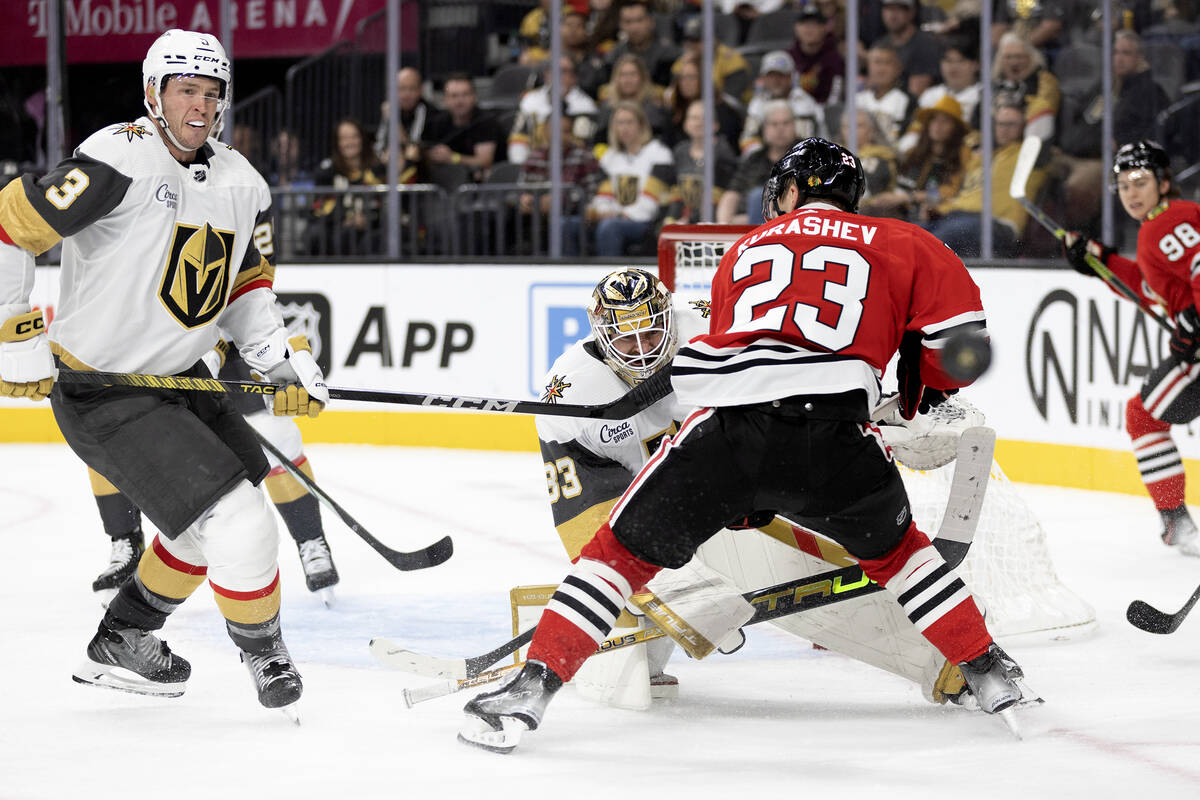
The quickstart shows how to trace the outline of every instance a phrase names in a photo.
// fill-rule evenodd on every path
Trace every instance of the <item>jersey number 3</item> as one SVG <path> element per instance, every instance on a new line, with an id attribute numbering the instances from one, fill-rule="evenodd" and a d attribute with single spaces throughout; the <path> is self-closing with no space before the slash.
<path id="1" fill-rule="evenodd" d="M 72 205 L 77 198 L 89 186 L 89 178 L 82 170 L 75 168 L 67 172 L 61 186 L 50 186 L 45 193 L 46 200 L 63 212 Z"/>
<path id="2" fill-rule="evenodd" d="M 847 347 L 854 342 L 863 314 L 862 300 L 866 297 L 871 266 L 860 253 L 851 249 L 830 245 L 821 245 L 805 252 L 800 257 L 800 269 L 825 272 L 829 264 L 845 265 L 845 284 L 827 280 L 823 284 L 822 299 L 837 309 L 836 324 L 830 325 L 818 319 L 822 307 L 782 297 L 792 283 L 796 254 L 782 244 L 772 243 L 747 248 L 733 265 L 732 278 L 735 284 L 749 277 L 755 264 L 769 263 L 768 279 L 750 286 L 741 292 L 733 308 L 733 320 L 728 332 L 782 331 L 789 306 L 795 306 L 790 318 L 807 340 L 835 352 Z M 766 306 L 768 310 L 754 318 L 755 310 Z"/>

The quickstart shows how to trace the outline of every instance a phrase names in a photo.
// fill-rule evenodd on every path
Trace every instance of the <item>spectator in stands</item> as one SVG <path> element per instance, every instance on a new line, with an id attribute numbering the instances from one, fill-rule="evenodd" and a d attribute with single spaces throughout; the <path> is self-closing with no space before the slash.
<path id="1" fill-rule="evenodd" d="M 900 59 L 902 70 L 901 84 L 911 96 L 916 97 L 935 83 L 939 74 L 939 58 L 941 46 L 936 37 L 919 29 L 916 0 L 884 0 L 882 10 L 882 21 L 886 33 L 871 45 L 880 44 L 889 46 L 895 50 Z"/>
<path id="2" fill-rule="evenodd" d="M 467 73 L 457 72 L 446 77 L 443 88 L 444 113 L 429 122 L 425 131 L 426 145 L 424 149 L 425 158 L 432 164 L 462 164 L 470 169 L 472 179 L 476 182 L 484 180 L 494 161 L 498 143 L 505 137 L 494 115 L 479 108 L 473 80 Z"/>
<path id="3" fill-rule="evenodd" d="M 652 82 L 665 87 L 670 81 L 671 66 L 679 55 L 678 48 L 671 42 L 658 39 L 655 21 L 648 3 L 643 0 L 632 0 L 620 6 L 619 17 L 621 40 L 607 55 L 609 66 L 614 65 L 619 58 L 629 52 L 640 57 L 650 73 Z"/>
<path id="4" fill-rule="evenodd" d="M 785 6 L 787 0 L 720 0 L 720 10 L 726 14 L 732 14 L 739 20 L 740 26 L 739 41 L 745 40 L 750 25 L 757 17 L 777 11 Z"/>
<path id="5" fill-rule="evenodd" d="M 667 214 L 669 221 L 692 223 L 704 221 L 702 198 L 703 194 L 703 177 L 706 154 L 704 147 L 704 109 L 702 100 L 693 100 L 688 106 L 683 126 L 688 138 L 674 146 L 673 153 L 676 181 L 676 189 L 671 207 Z M 714 204 L 718 203 L 722 194 L 729 185 L 737 165 L 737 157 L 728 143 L 717 134 L 717 125 L 714 123 L 713 188 L 712 197 Z M 708 221 L 714 220 L 715 204 L 708 217 Z"/>
<path id="6" fill-rule="evenodd" d="M 545 124 L 551 113 L 551 71 L 548 65 L 544 73 L 544 85 L 526 92 L 521 98 L 511 132 L 508 138 L 508 161 L 518 164 L 524 163 L 531 147 L 546 140 Z M 577 86 L 577 76 L 574 65 L 570 58 L 564 56 L 560 63 L 561 87 L 568 111 L 574 122 L 574 135 L 590 145 L 594 133 L 595 119 L 598 111 L 595 101 Z"/>
<path id="7" fill-rule="evenodd" d="M 516 63 L 529 66 L 538 66 L 546 62 L 550 56 L 550 0 L 539 0 L 539 4 L 524 15 L 518 28 L 518 37 L 521 43 L 521 49 Z"/>
<path id="8" fill-rule="evenodd" d="M 310 188 L 315 185 L 312 173 L 304 167 L 301 158 L 300 139 L 290 130 L 286 128 L 280 130 L 272 140 L 269 147 L 266 179 L 271 186 L 285 189 L 292 188 Z"/>
<path id="9" fill-rule="evenodd" d="M 928 222 L 931 216 L 931 209 L 955 197 L 962 188 L 966 168 L 972 157 L 971 149 L 966 143 L 969 128 L 963 118 L 961 106 L 953 96 L 945 95 L 933 107 L 918 109 L 916 116 L 921 129 L 916 144 L 899 162 L 898 187 L 888 194 L 875 199 L 874 206 L 890 210 L 888 215 L 908 219 L 914 222 Z"/>
<path id="10" fill-rule="evenodd" d="M 1018 0 L 1007 0 L 996 4 L 993 25 L 993 37 L 1005 32 L 1011 31 L 1026 39 L 1035 47 L 1050 57 L 1062 46 L 1065 29 L 1064 21 L 1067 16 L 1069 0 L 1038 0 L 1034 2 L 1022 2 Z"/>
<path id="11" fill-rule="evenodd" d="M 232 140 L 232 148 L 245 157 L 260 173 L 264 172 L 258 133 L 249 124 L 239 123 L 234 125 Z"/>
<path id="12" fill-rule="evenodd" d="M 685 55 L 680 59 L 678 69 L 671 84 L 664 93 L 664 101 L 669 116 L 667 132 L 663 141 L 671 148 L 688 138 L 684 126 L 687 109 L 691 103 L 701 97 L 701 78 L 702 66 L 699 56 Z M 743 124 L 743 116 L 734 106 L 735 100 L 724 94 L 714 93 L 714 113 L 717 120 L 720 137 L 728 143 L 731 149 L 737 147 Z"/>
<path id="13" fill-rule="evenodd" d="M 742 54 L 714 38 L 713 71 L 713 84 L 716 92 L 727 94 L 743 104 L 750 101 L 753 90 L 753 82 L 749 64 Z M 682 53 L 672 66 L 672 78 L 676 75 L 687 57 L 692 56 L 702 60 L 703 54 L 702 18 L 698 15 L 690 18 L 684 25 L 682 33 Z"/>
<path id="14" fill-rule="evenodd" d="M 314 201 L 313 211 L 314 221 L 307 229 L 308 253 L 324 255 L 367 255 L 381 252 L 380 223 L 381 195 L 344 191 L 340 194 L 322 195 Z M 351 118 L 342 118 L 335 127 L 333 156 L 320 163 L 315 179 L 317 187 L 331 186 L 340 190 L 361 186 L 374 186 L 382 184 L 378 164 L 361 123 Z"/>
<path id="15" fill-rule="evenodd" d="M 996 93 L 1016 94 L 1024 98 L 1025 122 L 1025 134 L 1036 136 L 1047 142 L 1054 140 L 1056 119 L 1061 102 L 1061 94 L 1058 81 L 1046 67 L 1045 56 L 1026 39 L 1014 32 L 1010 31 L 1000 37 L 992 70 L 992 77 Z"/>
<path id="16" fill-rule="evenodd" d="M 911 96 L 901 87 L 902 65 L 896 50 L 887 44 L 875 44 L 867 53 L 867 71 L 865 87 L 856 94 L 856 106 L 865 109 L 875 117 L 889 144 L 895 146 L 901 133 L 909 123 L 914 104 Z"/>
<path id="17" fill-rule="evenodd" d="M 994 254 L 1002 258 L 1015 257 L 1028 220 L 1028 214 L 1022 205 L 1011 197 L 1009 189 L 1026 126 L 1022 99 L 1015 95 L 1000 95 L 993 116 L 995 131 L 995 147 L 992 164 L 992 229 Z M 962 189 L 957 196 L 940 204 L 935 211 L 940 217 L 926 227 L 962 257 L 977 257 L 981 254 L 980 235 L 982 216 L 983 162 L 981 154 L 974 153 L 968 166 Z M 1046 171 L 1038 166 L 1033 172 L 1027 185 L 1027 196 L 1036 197 L 1047 177 Z"/>
<path id="18" fill-rule="evenodd" d="M 1068 158 L 1069 170 L 1064 185 L 1066 223 L 1071 228 L 1092 228 L 1100 209 L 1100 196 L 1104 189 L 1105 165 L 1100 162 L 1102 147 L 1102 121 L 1105 103 L 1098 76 L 1096 83 L 1082 98 L 1066 100 L 1062 114 L 1061 149 Z M 1166 93 L 1154 79 L 1143 53 L 1141 37 L 1133 31 L 1119 30 L 1114 35 L 1112 59 L 1113 91 L 1115 95 L 1113 110 L 1114 149 L 1123 143 L 1156 137 L 1156 115 L 1169 104 Z"/>
<path id="19" fill-rule="evenodd" d="M 572 9 L 564 9 L 561 27 L 561 37 L 563 54 L 570 58 L 575 67 L 577 78 L 577 85 L 592 98 L 596 98 L 608 72 L 604 58 L 595 49 L 587 28 L 587 16 Z"/>
<path id="20" fill-rule="evenodd" d="M 605 57 L 615 46 L 620 33 L 619 28 L 619 18 L 620 4 L 615 0 L 590 0 L 587 28 L 590 48 L 598 55 Z"/>
<path id="21" fill-rule="evenodd" d="M 662 143 L 653 137 L 649 123 L 641 106 L 630 102 L 621 102 L 615 107 L 609 131 L 609 146 L 599 161 L 605 177 L 586 212 L 587 222 L 594 226 L 597 255 L 616 257 L 626 254 L 626 249 L 646 244 L 645 251 L 651 251 L 655 225 L 664 210 L 675 182 L 672 154 Z"/>
<path id="22" fill-rule="evenodd" d="M 11 86 L 3 74 L 0 74 L 0 161 L 6 161 L 15 164 L 30 164 L 37 159 L 37 123 L 25 108 L 19 92 Z M 13 175 L 19 174 L 15 167 L 9 172 Z M 0 183 L 7 183 L 8 178 L 0 178 Z"/>
<path id="23" fill-rule="evenodd" d="M 932 107 L 945 96 L 952 96 L 961 106 L 963 119 L 972 130 L 979 130 L 979 103 L 982 96 L 982 84 L 979 79 L 978 52 L 974 38 L 966 35 L 954 35 L 946 38 L 940 61 L 942 82 L 931 87 L 921 94 L 917 102 L 918 109 Z M 918 113 L 897 146 L 900 153 L 906 153 L 914 146 L 922 128 Z"/>
<path id="24" fill-rule="evenodd" d="M 881 198 L 885 199 L 896 189 L 898 173 L 898 157 L 896 151 L 886 143 L 886 139 L 874 117 L 862 109 L 856 109 L 858 145 L 856 153 L 863 168 L 866 181 L 865 191 L 859 207 L 860 213 L 875 216 L 897 216 L 891 204 L 886 202 L 880 203 Z M 843 112 L 841 123 L 841 142 L 849 141 L 848 130 L 851 117 Z"/>
<path id="25" fill-rule="evenodd" d="M 821 12 L 827 21 L 827 26 L 837 44 L 838 52 L 844 59 L 846 55 L 846 12 L 844 0 L 815 0 L 814 4 Z"/>
<path id="26" fill-rule="evenodd" d="M 399 108 L 399 122 L 400 148 L 407 166 L 419 165 L 422 159 L 421 145 L 426 139 L 426 129 L 432 121 L 443 113 L 423 97 L 422 77 L 419 71 L 409 66 L 398 71 L 396 82 L 396 98 Z M 389 144 L 388 139 L 389 105 L 386 100 L 381 106 L 381 119 L 375 138 L 375 153 L 381 163 L 387 163 Z"/>
<path id="27" fill-rule="evenodd" d="M 798 140 L 795 119 L 790 104 L 785 100 L 777 99 L 765 103 L 762 112 L 762 146 L 743 155 L 727 190 L 722 195 L 717 207 L 716 221 L 721 223 L 762 224 L 761 198 L 763 187 L 773 166 Z"/>
<path id="28" fill-rule="evenodd" d="M 562 114 L 562 166 L 560 176 L 563 187 L 562 201 L 563 227 L 563 254 L 569 256 L 579 256 L 581 252 L 582 217 L 587 202 L 592 197 L 602 177 L 600 167 L 590 147 L 574 134 L 574 121 L 565 108 Z M 546 183 L 551 180 L 549 141 L 531 150 L 521 167 L 518 182 L 523 184 Z M 532 215 L 536 209 L 543 218 L 549 216 L 551 196 L 548 191 L 523 192 L 518 199 L 518 211 L 525 216 Z"/>
<path id="29" fill-rule="evenodd" d="M 664 88 L 654 84 L 645 65 L 638 56 L 628 53 L 618 58 L 613 66 L 610 81 L 599 89 L 599 108 L 596 125 L 596 140 L 604 141 L 608 140 L 608 130 L 613 110 L 618 103 L 631 102 L 641 105 L 649 121 L 656 138 L 663 138 L 668 124 L 668 116 L 662 102 Z"/>
<path id="30" fill-rule="evenodd" d="M 835 103 L 840 101 L 845 67 L 844 59 L 839 52 L 839 40 L 832 31 L 828 20 L 816 4 L 804 5 L 793 27 L 795 40 L 790 51 L 798 76 L 798 85 L 819 104 L 830 102 L 831 95 Z"/>
<path id="31" fill-rule="evenodd" d="M 785 100 L 791 107 L 795 121 L 796 138 L 801 139 L 821 134 L 820 109 L 813 98 L 796 84 L 795 64 L 787 51 L 775 50 L 765 54 L 760 65 L 760 75 L 758 89 L 747 109 L 746 119 L 739 142 L 739 149 L 743 155 L 763 146 L 761 131 L 764 121 L 764 110 L 767 104 L 775 100 Z"/>

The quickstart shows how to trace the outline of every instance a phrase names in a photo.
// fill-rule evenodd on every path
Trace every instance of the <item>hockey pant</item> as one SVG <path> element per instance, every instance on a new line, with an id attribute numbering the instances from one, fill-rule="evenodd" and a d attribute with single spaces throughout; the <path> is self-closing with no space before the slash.
<path id="1" fill-rule="evenodd" d="M 1129 400 L 1126 407 L 1126 428 L 1131 439 L 1140 474 L 1158 511 L 1177 508 L 1185 502 L 1185 474 L 1180 455 L 1170 433 L 1171 425 L 1188 423 L 1200 416 L 1200 364 L 1180 362 L 1173 358 L 1169 358 L 1152 370 L 1138 395 Z"/>
<path id="2" fill-rule="evenodd" d="M 607 635 L 633 589 L 647 583 L 662 567 L 681 567 L 702 543 L 729 522 L 767 508 L 779 509 L 794 519 L 819 518 L 822 530 L 856 556 L 867 575 L 894 593 L 909 619 L 949 662 L 958 663 L 982 655 L 992 640 L 967 588 L 912 521 L 901 479 L 874 427 L 843 417 L 850 408 L 844 397 L 817 395 L 755 405 L 696 411 L 643 468 L 593 539 L 583 548 L 580 560 L 549 601 L 527 656 L 545 663 L 566 681 Z"/>
<path id="3" fill-rule="evenodd" d="M 278 564 L 278 532 L 265 495 L 243 480 L 174 540 L 157 535 L 140 559 L 136 575 L 125 583 L 110 604 L 104 621 L 111 626 L 158 630 L 167 618 L 207 577 L 219 609 L 226 619 L 229 635 L 242 650 L 264 653 L 279 637 L 280 586 Z"/>

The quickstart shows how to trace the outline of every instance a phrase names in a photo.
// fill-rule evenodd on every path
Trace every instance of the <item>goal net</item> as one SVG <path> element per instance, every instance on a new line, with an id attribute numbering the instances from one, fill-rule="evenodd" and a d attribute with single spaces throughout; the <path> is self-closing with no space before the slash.
<path id="1" fill-rule="evenodd" d="M 1045 531 L 1001 468 L 994 460 L 984 506 L 969 555 L 958 571 L 984 605 L 990 631 L 998 637 L 1034 634 L 1041 638 L 1071 638 L 1090 631 L 1096 624 L 1095 610 L 1066 587 L 1056 575 L 1048 549 Z M 686 299 L 709 295 L 712 275 L 729 245 L 751 228 L 731 225 L 665 225 L 658 246 L 659 276 L 669 288 Z M 932 533 L 938 529 L 945 510 L 953 469 L 953 464 L 926 472 L 900 467 L 918 527 Z"/>

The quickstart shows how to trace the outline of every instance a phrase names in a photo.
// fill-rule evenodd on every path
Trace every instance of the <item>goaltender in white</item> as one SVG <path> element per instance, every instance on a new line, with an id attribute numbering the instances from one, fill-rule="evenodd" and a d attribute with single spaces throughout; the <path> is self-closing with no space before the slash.
<path id="1" fill-rule="evenodd" d="M 690 563 L 680 570 L 663 570 L 647 587 L 654 597 L 636 593 L 613 631 L 614 636 L 654 624 L 666 604 L 674 624 L 661 626 L 692 656 L 702 657 L 715 649 L 731 652 L 744 641 L 739 629 L 753 614 L 742 593 L 854 563 L 843 549 L 831 541 L 777 518 L 736 521 L 703 545 Z M 679 343 L 707 330 L 708 301 L 694 300 L 679 305 L 659 279 L 641 269 L 627 268 L 610 273 L 595 288 L 588 309 L 592 332 L 558 358 L 546 376 L 542 401 L 590 405 L 610 402 L 670 363 Z M 665 436 L 672 436 L 690 411 L 671 394 L 630 418 L 616 421 L 539 415 L 537 425 L 554 522 L 570 558 L 575 558 Z M 801 638 L 914 681 L 931 703 L 965 698 L 961 673 L 924 638 L 890 595 L 879 593 L 775 620 L 773 624 Z M 572 682 L 583 695 L 624 708 L 646 708 L 652 697 L 674 697 L 678 682 L 663 671 L 671 650 L 667 639 L 659 639 L 588 660 Z M 909 422 L 894 414 L 882 428 L 885 438 L 894 442 L 911 467 L 927 469 L 953 461 L 958 436 L 965 428 L 982 423 L 981 415 L 970 411 L 945 425 L 946 411 L 936 420 L 921 415 Z"/>

